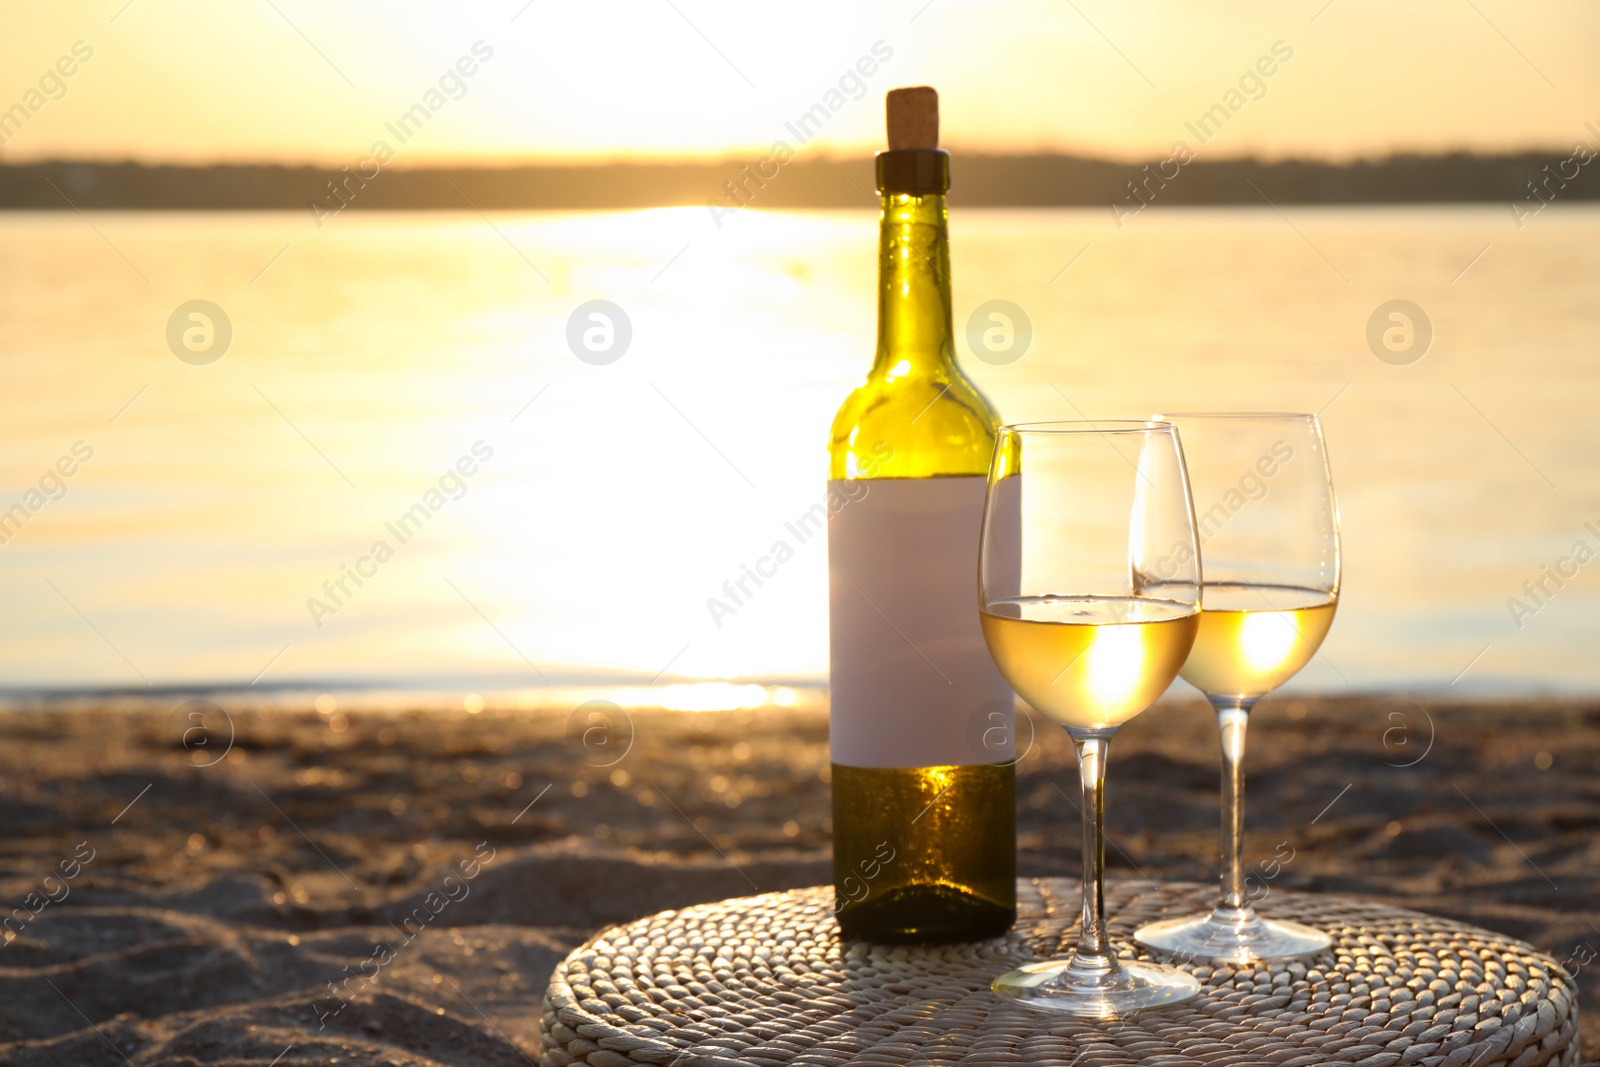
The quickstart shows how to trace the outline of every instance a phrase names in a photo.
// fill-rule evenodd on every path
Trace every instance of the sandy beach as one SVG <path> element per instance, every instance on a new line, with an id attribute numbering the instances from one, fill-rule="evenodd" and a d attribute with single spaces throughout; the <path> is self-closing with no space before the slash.
<path id="1" fill-rule="evenodd" d="M 826 716 L 821 710 L 708 713 L 634 712 L 601 738 L 570 725 L 569 711 L 256 711 L 221 700 L 226 713 L 192 721 L 176 701 L 25 706 L 1 714 L 8 742 L 0 751 L 0 888 L 10 910 L 1 957 L 0 1062 L 25 1065 L 364 1064 L 521 1064 L 538 1059 L 537 1017 L 551 967 L 604 925 L 679 905 L 829 881 Z M 1267 700 L 1251 723 L 1249 858 L 1294 857 L 1260 886 L 1343 893 L 1445 915 L 1521 937 L 1576 971 L 1587 1003 L 1600 991 L 1600 912 L 1600 706 L 1558 702 L 1466 705 L 1374 699 L 1289 701 Z M 1114 877 L 1210 881 L 1216 848 L 1216 727 L 1201 703 L 1174 700 L 1132 721 L 1112 746 L 1108 861 Z M 1054 727 L 1041 730 L 1019 768 L 1020 864 L 1026 874 L 1075 874 L 1079 828 L 1069 746 Z M 1600 1059 L 1600 1031 L 1590 1024 L 1583 1056 Z"/>

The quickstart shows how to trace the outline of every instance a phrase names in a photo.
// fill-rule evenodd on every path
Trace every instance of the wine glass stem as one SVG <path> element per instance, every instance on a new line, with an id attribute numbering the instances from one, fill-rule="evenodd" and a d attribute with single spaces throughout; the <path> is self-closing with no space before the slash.
<path id="1" fill-rule="evenodd" d="M 1075 970 L 1093 969 L 1106 974 L 1115 969 L 1115 961 L 1108 949 L 1104 915 L 1103 884 L 1104 856 L 1104 796 L 1105 768 L 1110 738 L 1109 734 L 1073 736 L 1079 767 L 1083 801 L 1083 888 L 1081 929 Z"/>
<path id="2" fill-rule="evenodd" d="M 1222 763 L 1221 792 L 1223 863 L 1221 881 L 1223 909 L 1244 910 L 1249 906 L 1244 891 L 1243 837 L 1244 807 L 1244 761 L 1248 715 L 1257 698 L 1210 697 L 1217 714 L 1221 738 Z"/>

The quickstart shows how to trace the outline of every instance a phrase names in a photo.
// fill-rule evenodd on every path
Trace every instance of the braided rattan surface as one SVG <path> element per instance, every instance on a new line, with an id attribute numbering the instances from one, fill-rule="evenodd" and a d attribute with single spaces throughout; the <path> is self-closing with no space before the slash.
<path id="1" fill-rule="evenodd" d="M 832 915 L 833 890 L 823 887 L 743 898 L 667 912 L 604 931 L 557 966 L 546 996 L 541 1031 L 545 1067 L 748 1064 L 881 1065 L 963 1064 L 1154 1065 L 1228 1064 L 1492 1067 L 1578 1064 L 1576 988 L 1554 961 L 1515 939 L 1424 914 L 1336 897 L 1274 891 L 1260 907 L 1263 914 L 1310 923 L 1333 934 L 1334 948 L 1314 960 L 1249 968 L 1192 964 L 1203 991 L 1188 1003 L 1106 1023 L 1042 1014 L 996 997 L 987 987 L 993 976 L 1019 963 L 1065 954 L 1074 939 L 1079 898 L 1076 882 L 1042 879 L 1019 882 L 1019 921 L 1008 936 L 986 942 L 927 948 L 841 944 Z M 1149 919 L 1204 910 L 1215 891 L 1207 887 L 1124 881 L 1105 887 L 1110 933 L 1125 955 L 1134 951 L 1130 932 Z"/>

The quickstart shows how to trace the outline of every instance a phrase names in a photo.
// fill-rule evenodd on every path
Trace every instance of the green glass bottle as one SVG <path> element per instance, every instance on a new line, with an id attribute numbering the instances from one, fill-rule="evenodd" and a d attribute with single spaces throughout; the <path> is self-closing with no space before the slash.
<path id="1" fill-rule="evenodd" d="M 988 657 L 979 626 L 975 585 L 984 489 L 999 418 L 955 363 L 947 222 L 948 154 L 937 149 L 937 98 L 932 89 L 918 87 L 889 93 L 890 149 L 876 157 L 880 200 L 878 352 L 866 380 L 844 402 L 833 423 L 830 447 L 830 672 L 834 861 L 837 917 L 845 936 L 883 942 L 931 943 L 991 937 L 1004 932 L 1015 919 L 1015 790 L 1011 692 Z"/>

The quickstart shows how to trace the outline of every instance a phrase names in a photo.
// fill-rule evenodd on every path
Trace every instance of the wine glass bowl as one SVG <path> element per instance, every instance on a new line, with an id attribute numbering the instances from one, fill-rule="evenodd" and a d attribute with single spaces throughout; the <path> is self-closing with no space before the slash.
<path id="1" fill-rule="evenodd" d="M 1034 596 L 990 601 L 979 615 L 985 639 L 997 662 L 1010 662 L 1011 669 L 1001 668 L 1014 690 L 1035 709 L 1071 730 L 1112 730 L 1151 705 L 1169 685 L 1188 655 L 1197 630 L 1195 611 L 1186 603 L 1138 597 Z"/>
<path id="2" fill-rule="evenodd" d="M 1177 430 L 1163 422 L 1028 423 L 999 429 L 989 475 L 979 561 L 979 614 L 985 641 L 1002 675 L 1031 706 L 1068 729 L 1076 750 L 1084 799 L 1083 910 L 1078 945 L 1069 958 L 1032 963 L 996 978 L 992 987 L 999 994 L 1035 1008 L 1087 1017 L 1114 1018 L 1135 1010 L 1180 1002 L 1197 994 L 1199 982 L 1177 967 L 1119 959 L 1106 935 L 1102 893 L 1104 776 L 1109 740 L 1119 725 L 1146 709 L 1170 685 L 1188 656 L 1198 628 L 1201 585 L 1193 509 Z"/>
<path id="3" fill-rule="evenodd" d="M 1329 935 L 1302 924 L 1263 919 L 1245 892 L 1243 869 L 1243 759 L 1249 711 L 1262 696 L 1286 682 L 1313 658 L 1331 627 L 1338 601 L 1340 574 L 1338 518 L 1322 431 L 1317 416 L 1297 413 L 1184 413 L 1161 417 L 1180 427 L 1194 496 L 1204 573 L 1198 633 L 1180 675 L 1205 695 L 1217 714 L 1222 742 L 1222 853 L 1221 900 L 1211 913 L 1147 924 L 1134 935 L 1146 947 L 1190 958 L 1235 964 L 1313 956 L 1331 946 Z"/>

